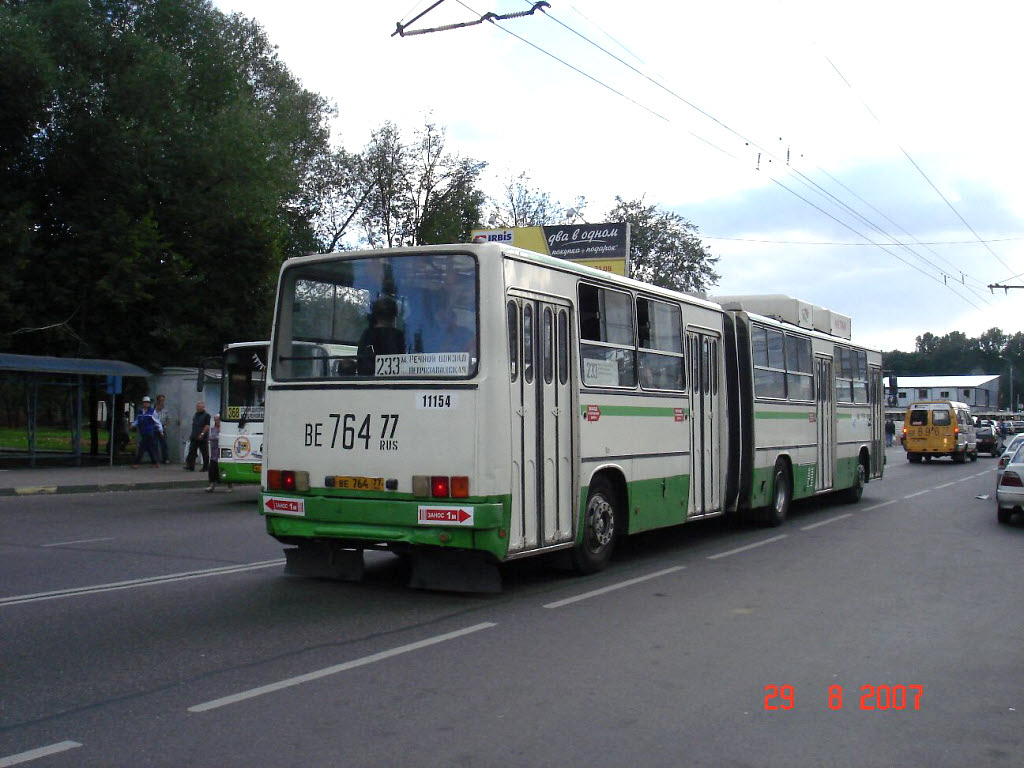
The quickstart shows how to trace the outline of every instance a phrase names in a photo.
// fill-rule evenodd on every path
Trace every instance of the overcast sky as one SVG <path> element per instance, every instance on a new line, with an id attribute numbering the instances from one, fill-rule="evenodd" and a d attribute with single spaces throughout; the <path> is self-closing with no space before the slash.
<path id="1" fill-rule="evenodd" d="M 855 341 L 884 350 L 913 350 L 916 336 L 961 331 L 973 337 L 995 326 L 1010 334 L 1024 329 L 1024 290 L 990 293 L 988 283 L 1024 285 L 1024 150 L 1021 146 L 1024 4 L 1009 0 L 970 3 L 937 1 L 708 0 L 552 0 L 546 14 L 403 38 L 391 34 L 436 0 L 321 1 L 317 0 L 216 0 L 217 7 L 258 19 L 295 77 L 339 107 L 332 139 L 353 152 L 363 148 L 372 130 L 390 119 L 411 134 L 428 113 L 447 130 L 449 150 L 489 163 L 484 191 L 499 193 L 502 182 L 525 171 L 532 183 L 566 204 L 583 194 L 588 222 L 601 221 L 617 195 L 674 210 L 694 222 L 718 262 L 718 294 L 777 293 L 792 295 L 851 316 Z M 408 30 L 529 9 L 526 0 L 445 0 Z"/>

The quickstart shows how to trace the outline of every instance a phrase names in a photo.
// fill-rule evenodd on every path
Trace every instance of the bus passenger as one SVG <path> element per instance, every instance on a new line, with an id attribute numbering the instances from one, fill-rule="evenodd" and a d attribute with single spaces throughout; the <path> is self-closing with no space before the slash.
<path id="1" fill-rule="evenodd" d="M 395 300 L 388 296 L 382 296 L 373 303 L 369 317 L 369 327 L 363 333 L 358 345 L 357 354 L 358 361 L 357 368 L 359 375 L 373 375 L 376 355 L 404 354 L 406 350 L 404 333 L 396 327 L 396 322 L 398 309 Z"/>

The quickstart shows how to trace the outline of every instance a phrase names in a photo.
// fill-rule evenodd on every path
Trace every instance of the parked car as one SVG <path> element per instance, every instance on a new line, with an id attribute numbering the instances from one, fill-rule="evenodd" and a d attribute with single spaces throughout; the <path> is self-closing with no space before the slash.
<path id="1" fill-rule="evenodd" d="M 996 490 L 998 522 L 1005 524 L 1009 523 L 1014 513 L 1024 511 L 1024 443 L 1020 443 L 1012 454 L 1003 454 L 1009 456 L 1007 462 L 1000 472 Z"/>
<path id="2" fill-rule="evenodd" d="M 987 453 L 994 457 L 999 455 L 1003 452 L 1005 440 L 1002 436 L 998 434 L 998 431 L 991 421 L 986 424 L 978 427 L 976 431 L 976 440 L 978 453 Z"/>
<path id="3" fill-rule="evenodd" d="M 997 468 L 997 487 L 999 486 L 1003 472 L 1015 453 L 1024 443 L 1024 433 L 1018 435 L 1014 435 L 1006 445 L 1003 452 L 1000 456 Z"/>

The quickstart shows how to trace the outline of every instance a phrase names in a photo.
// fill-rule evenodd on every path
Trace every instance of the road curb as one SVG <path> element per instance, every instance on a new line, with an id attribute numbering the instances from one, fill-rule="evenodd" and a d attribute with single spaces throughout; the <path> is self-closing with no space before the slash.
<path id="1" fill-rule="evenodd" d="M 74 485 L 25 486 L 5 488 L 0 488 L 0 496 L 19 496 L 109 492 L 119 492 L 143 490 L 162 490 L 180 488 L 198 488 L 208 485 L 206 478 L 201 480 L 144 482 L 134 483 L 129 482 L 94 484 Z"/>

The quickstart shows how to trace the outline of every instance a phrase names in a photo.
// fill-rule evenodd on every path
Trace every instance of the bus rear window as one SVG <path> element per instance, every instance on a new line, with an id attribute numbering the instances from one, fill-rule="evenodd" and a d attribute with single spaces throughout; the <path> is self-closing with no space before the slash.
<path id="1" fill-rule="evenodd" d="M 285 270 L 281 282 L 272 371 L 276 380 L 323 378 L 385 379 L 402 378 L 465 378 L 475 374 L 478 363 L 478 332 L 477 263 L 471 255 L 430 253 L 297 263 Z"/>

